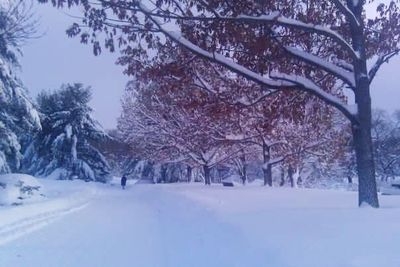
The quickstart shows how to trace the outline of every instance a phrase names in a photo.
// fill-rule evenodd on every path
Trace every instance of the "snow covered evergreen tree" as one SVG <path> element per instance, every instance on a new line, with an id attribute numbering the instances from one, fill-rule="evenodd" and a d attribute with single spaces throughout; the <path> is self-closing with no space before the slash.
<path id="1" fill-rule="evenodd" d="M 17 57 L 21 43 L 28 38 L 34 31 L 34 25 L 29 22 L 30 15 L 29 10 L 23 1 L 17 1 L 16 3 L 5 1 L 7 2 L 0 2 L 0 173 L 5 173 L 19 170 L 21 157 L 21 140 L 25 139 L 34 131 L 40 129 L 40 121 L 36 109 L 30 100 L 22 84 L 15 74 L 15 69 L 19 66 Z"/>
<path id="2" fill-rule="evenodd" d="M 92 118 L 91 114 L 92 110 L 88 104 L 91 98 L 90 88 L 85 87 L 81 84 L 68 84 L 53 92 L 42 92 L 37 98 L 39 109 L 42 114 L 42 130 L 35 138 L 25 153 L 26 163 L 29 173 L 46 176 L 51 174 L 54 178 L 61 179 L 82 179 L 88 181 L 95 181 L 106 182 L 110 177 L 110 168 L 108 162 L 98 149 L 95 147 L 96 143 L 106 140 L 108 136 L 96 120 Z"/>

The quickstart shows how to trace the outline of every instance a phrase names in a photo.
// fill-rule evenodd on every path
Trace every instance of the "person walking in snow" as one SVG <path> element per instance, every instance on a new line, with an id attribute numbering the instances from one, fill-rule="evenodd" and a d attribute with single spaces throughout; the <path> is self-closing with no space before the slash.
<path id="1" fill-rule="evenodd" d="M 126 176 L 124 174 L 121 179 L 121 185 L 122 189 L 125 189 L 126 184 L 127 180 Z"/>

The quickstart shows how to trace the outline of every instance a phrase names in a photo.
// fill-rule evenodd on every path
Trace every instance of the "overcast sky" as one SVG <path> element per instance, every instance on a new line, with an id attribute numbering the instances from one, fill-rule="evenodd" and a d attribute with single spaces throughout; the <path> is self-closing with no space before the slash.
<path id="1" fill-rule="evenodd" d="M 32 40 L 23 48 L 23 56 L 21 60 L 22 70 L 21 76 L 24 83 L 30 92 L 31 96 L 35 97 L 41 90 L 55 89 L 59 88 L 61 84 L 79 82 L 92 86 L 93 101 L 90 103 L 94 111 L 94 115 L 102 124 L 107 130 L 116 126 L 116 120 L 120 112 L 120 100 L 122 96 L 125 85 L 130 78 L 122 74 L 123 68 L 115 64 L 117 54 L 104 53 L 100 56 L 94 56 L 91 47 L 81 44 L 77 38 L 68 38 L 65 32 L 68 26 L 72 24 L 73 20 L 61 11 L 51 7 L 50 5 L 37 5 L 36 12 L 40 18 L 40 31 L 45 35 L 38 39 Z"/>
<path id="2" fill-rule="evenodd" d="M 91 105 L 95 111 L 94 115 L 106 129 L 114 128 L 120 112 L 120 101 L 125 85 L 129 78 L 122 74 L 122 67 L 115 65 L 117 54 L 104 53 L 96 58 L 91 51 L 91 47 L 80 44 L 77 38 L 70 39 L 66 35 L 64 30 L 74 21 L 61 11 L 46 5 L 37 5 L 36 12 L 40 18 L 41 25 L 40 31 L 45 33 L 43 37 L 30 41 L 24 48 L 24 55 L 21 60 L 22 70 L 21 76 L 24 83 L 34 98 L 42 90 L 59 88 L 62 83 L 80 82 L 93 87 L 93 98 Z M 372 94 L 373 106 L 393 111 L 400 108 L 400 58 L 398 57 L 382 68 L 372 86 Z"/>

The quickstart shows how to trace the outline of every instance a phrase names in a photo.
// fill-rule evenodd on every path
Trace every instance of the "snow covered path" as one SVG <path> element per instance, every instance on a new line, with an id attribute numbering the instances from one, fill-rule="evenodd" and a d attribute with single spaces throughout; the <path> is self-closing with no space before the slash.
<path id="1" fill-rule="evenodd" d="M 400 267 L 400 256 L 398 249 L 400 242 L 400 198 L 392 196 L 381 200 L 384 208 L 377 210 L 355 208 L 355 193 L 329 191 L 252 188 L 231 188 L 177 185 L 137 185 L 123 191 L 116 187 L 100 187 L 100 191 L 86 207 L 67 215 L 36 231 L 0 246 L 0 266 L 34 267 L 44 266 L 99 267 L 103 266 L 174 267 L 296 267 L 330 266 L 353 267 L 364 267 L 375 266 Z"/>
<path id="2" fill-rule="evenodd" d="M 179 195 L 172 194 L 155 186 L 136 186 L 125 191 L 116 188 L 105 190 L 86 207 L 18 240 L 11 242 L 0 248 L 0 266 L 138 266 L 143 267 L 156 266 L 245 266 L 245 261 L 253 254 L 249 244 L 240 241 L 240 236 L 233 227 L 219 223 L 215 220 L 209 211 L 192 203 Z M 243 257 L 238 258 L 234 255 L 237 250 Z"/>

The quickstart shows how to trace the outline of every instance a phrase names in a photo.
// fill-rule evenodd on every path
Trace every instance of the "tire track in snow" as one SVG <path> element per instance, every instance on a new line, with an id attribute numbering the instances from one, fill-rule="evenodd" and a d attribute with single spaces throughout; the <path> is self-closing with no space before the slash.
<path id="1" fill-rule="evenodd" d="M 29 217 L 19 221 L 0 227 L 0 246 L 39 229 L 51 223 L 62 216 L 82 209 L 86 207 L 87 203 L 80 206 L 56 211 L 52 212 L 45 212 L 33 217 Z"/>
<path id="2" fill-rule="evenodd" d="M 0 210 L 0 246 L 17 239 L 25 235 L 42 228 L 63 216 L 80 210 L 86 207 L 89 203 L 93 196 L 97 194 L 97 191 L 92 189 L 87 189 L 76 192 L 68 196 L 57 199 L 50 200 L 5 210 L 2 213 Z"/>

